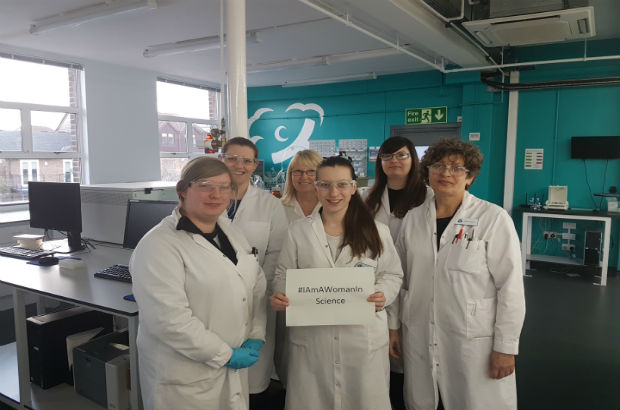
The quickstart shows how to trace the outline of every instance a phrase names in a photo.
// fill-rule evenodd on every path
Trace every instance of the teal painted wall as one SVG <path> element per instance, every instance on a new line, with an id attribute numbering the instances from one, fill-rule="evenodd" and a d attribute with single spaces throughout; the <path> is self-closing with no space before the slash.
<path id="1" fill-rule="evenodd" d="M 597 136 L 620 135 L 620 88 L 617 84 L 612 86 L 585 87 L 524 91 L 519 92 L 519 103 L 514 198 L 514 207 L 524 203 L 526 195 L 544 195 L 546 200 L 549 185 L 568 185 L 568 200 L 571 208 L 598 208 L 605 203 L 590 193 L 608 192 L 610 186 L 620 187 L 620 160 L 579 160 L 570 158 L 570 145 L 572 136 Z M 524 83 L 574 78 L 620 76 L 620 70 L 617 63 L 594 63 L 551 68 L 549 66 L 521 74 L 520 82 Z M 524 170 L 525 148 L 544 148 L 544 162 L 542 170 Z M 579 258 L 583 257 L 583 231 L 588 230 L 601 230 L 603 225 L 573 221 L 577 223 L 577 245 L 573 256 Z M 619 240 L 619 224 L 617 218 L 612 224 L 610 266 L 620 267 L 618 258 Z M 544 225 L 535 226 L 534 243 L 538 240 L 544 230 L 563 232 L 561 222 L 546 221 Z M 571 252 L 561 251 L 558 244 L 541 242 L 537 252 L 567 257 Z M 520 215 L 515 215 L 515 221 L 520 231 L 521 221 Z"/>
<path id="2" fill-rule="evenodd" d="M 481 132 L 481 141 L 477 142 L 485 156 L 483 170 L 472 188 L 474 194 L 497 203 L 501 204 L 503 192 L 505 138 L 507 98 L 499 93 L 487 93 L 485 85 L 480 83 L 478 74 L 445 76 L 437 72 L 424 72 L 380 77 L 374 80 L 328 85 L 289 88 L 275 87 L 252 88 L 248 90 L 248 112 L 251 117 L 260 108 L 271 108 L 250 126 L 250 135 L 263 137 L 256 142 L 260 152 L 260 158 L 265 160 L 265 169 L 285 169 L 288 163 L 272 165 L 271 153 L 284 149 L 292 143 L 307 118 L 314 120 L 315 127 L 310 140 L 343 139 L 368 139 L 368 146 L 379 146 L 389 136 L 390 125 L 404 125 L 406 108 L 448 106 L 448 122 L 456 122 L 458 116 L 462 116 L 462 134 L 466 139 L 470 132 Z M 285 110 L 293 103 L 317 104 L 324 110 L 323 123 L 315 110 Z M 370 162 L 368 166 L 368 175 L 374 178 L 374 163 Z M 278 136 L 288 141 L 277 141 L 274 135 L 276 129 L 283 126 Z"/>
<path id="3" fill-rule="evenodd" d="M 503 201 L 508 92 L 489 92 L 477 72 L 443 75 L 437 72 L 423 72 L 379 77 L 375 80 L 325 85 L 288 88 L 276 87 L 252 88 L 248 90 L 248 111 L 250 116 L 261 108 L 273 108 L 252 124 L 249 136 L 263 136 L 257 143 L 261 159 L 266 159 L 266 170 L 271 167 L 271 153 L 287 147 L 298 133 L 306 118 L 312 118 L 316 124 L 310 140 L 367 138 L 369 146 L 379 146 L 389 135 L 390 125 L 404 125 L 406 108 L 448 106 L 448 122 L 456 122 L 458 116 L 462 116 L 462 138 L 467 140 L 470 132 L 480 132 L 481 140 L 477 142 L 485 158 L 481 173 L 471 189 L 475 195 L 501 205 Z M 568 185 L 568 198 L 572 208 L 591 208 L 597 206 L 589 192 L 583 160 L 570 160 L 570 140 L 571 136 L 620 135 L 620 86 L 609 86 L 520 91 L 519 100 L 514 198 L 514 207 L 523 204 L 526 193 L 546 194 L 548 185 Z M 538 66 L 535 70 L 521 72 L 521 83 L 580 78 L 619 76 L 620 70 L 617 61 Z M 620 160 L 589 160 L 585 163 L 592 192 L 607 191 L 611 185 L 620 188 Z M 541 171 L 523 170 L 525 148 L 544 148 L 544 167 Z M 618 255 L 620 246 L 618 219 L 613 222 L 610 265 L 620 267 Z M 284 110 L 294 103 L 317 104 L 325 110 L 322 125 L 315 111 Z M 589 53 L 618 53 L 619 42 L 589 44 Z M 556 54 L 563 57 L 574 57 L 580 50 L 573 46 L 561 46 Z M 550 48 L 534 47 L 529 50 L 531 57 L 549 58 Z M 567 256 L 565 252 L 550 243 L 539 249 L 543 253 Z M 578 233 L 575 254 L 578 258 L 583 254 L 583 242 Z M 286 126 L 279 135 L 289 139 L 284 142 L 275 141 L 274 132 L 280 126 Z M 562 227 L 548 223 L 535 229 L 562 231 Z M 578 232 L 589 229 L 599 229 L 598 225 L 578 223 Z M 521 220 L 519 212 L 514 214 L 515 224 L 520 232 Z M 374 163 L 368 163 L 368 174 L 374 177 Z M 286 169 L 288 161 L 274 169 Z"/>

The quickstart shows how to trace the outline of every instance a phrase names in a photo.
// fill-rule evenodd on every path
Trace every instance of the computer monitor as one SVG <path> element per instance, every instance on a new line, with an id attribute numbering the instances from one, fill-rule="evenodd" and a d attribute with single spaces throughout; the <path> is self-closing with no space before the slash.
<path id="1" fill-rule="evenodd" d="M 128 200 L 123 244 L 123 248 L 134 249 L 145 234 L 165 217 L 170 215 L 178 203 L 177 201 L 134 200 Z"/>
<path id="2" fill-rule="evenodd" d="M 72 251 L 83 249 L 81 241 L 82 224 L 81 211 L 80 183 L 32 182 L 28 183 L 30 222 L 30 227 L 35 228 L 47 229 L 61 231 L 65 231 L 67 235 L 69 250 Z"/>

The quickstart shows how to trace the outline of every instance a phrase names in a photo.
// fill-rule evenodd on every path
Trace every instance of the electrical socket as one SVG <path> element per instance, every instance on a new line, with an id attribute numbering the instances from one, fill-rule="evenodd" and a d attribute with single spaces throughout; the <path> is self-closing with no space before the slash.
<path id="1" fill-rule="evenodd" d="M 565 251 L 570 251 L 571 249 L 571 245 L 569 244 L 562 244 L 562 250 Z"/>
<path id="2" fill-rule="evenodd" d="M 543 236 L 544 236 L 545 239 L 560 239 L 560 235 L 556 232 L 550 231 L 545 231 Z"/>

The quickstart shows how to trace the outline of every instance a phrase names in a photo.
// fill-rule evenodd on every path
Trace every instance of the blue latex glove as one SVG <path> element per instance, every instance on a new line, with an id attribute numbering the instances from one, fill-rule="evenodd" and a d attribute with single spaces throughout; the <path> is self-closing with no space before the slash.
<path id="1" fill-rule="evenodd" d="M 227 364 L 225 365 L 234 369 L 239 369 L 246 368 L 251 366 L 258 361 L 259 357 L 259 353 L 252 349 L 242 347 L 238 348 L 233 348 L 233 352 L 231 358 Z"/>
<path id="2" fill-rule="evenodd" d="M 242 344 L 241 348 L 247 348 L 252 349 L 258 352 L 262 347 L 264 345 L 264 341 L 259 339 L 248 339 Z"/>

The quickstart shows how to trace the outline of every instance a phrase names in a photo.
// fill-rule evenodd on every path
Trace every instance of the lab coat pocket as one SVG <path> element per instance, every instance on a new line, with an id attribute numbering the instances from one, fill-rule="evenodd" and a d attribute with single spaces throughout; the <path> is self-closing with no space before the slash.
<path id="1" fill-rule="evenodd" d="M 373 259 L 364 257 L 360 259 L 353 265 L 356 267 L 368 267 L 375 268 L 376 270 L 377 265 L 377 261 Z"/>
<path id="2" fill-rule="evenodd" d="M 389 333 L 387 323 L 387 315 L 384 309 L 378 312 L 375 312 L 375 316 L 372 322 L 367 326 L 368 334 L 368 343 L 369 351 L 371 352 L 385 346 L 389 343 Z"/>
<path id="3" fill-rule="evenodd" d="M 485 242 L 481 240 L 473 240 L 470 242 L 462 239 L 459 243 L 449 244 L 449 253 L 447 258 L 446 265 L 448 271 L 458 271 L 476 274 L 479 273 L 487 272 L 486 255 L 486 251 Z"/>
<path id="4" fill-rule="evenodd" d="M 259 273 L 260 267 L 255 257 L 251 254 L 247 254 L 239 252 L 236 256 L 237 256 L 238 260 L 236 267 L 249 289 L 252 289 L 257 280 Z"/>
<path id="5" fill-rule="evenodd" d="M 496 298 L 482 298 L 478 299 L 472 299 L 468 300 L 466 313 L 467 317 L 467 334 L 468 338 L 492 337 L 494 333 L 494 329 L 496 314 Z"/>
<path id="6" fill-rule="evenodd" d="M 243 231 L 246 238 L 252 247 L 257 248 L 259 252 L 259 262 L 262 266 L 270 235 L 270 224 L 266 222 L 252 221 L 248 221 L 243 223 Z"/>

